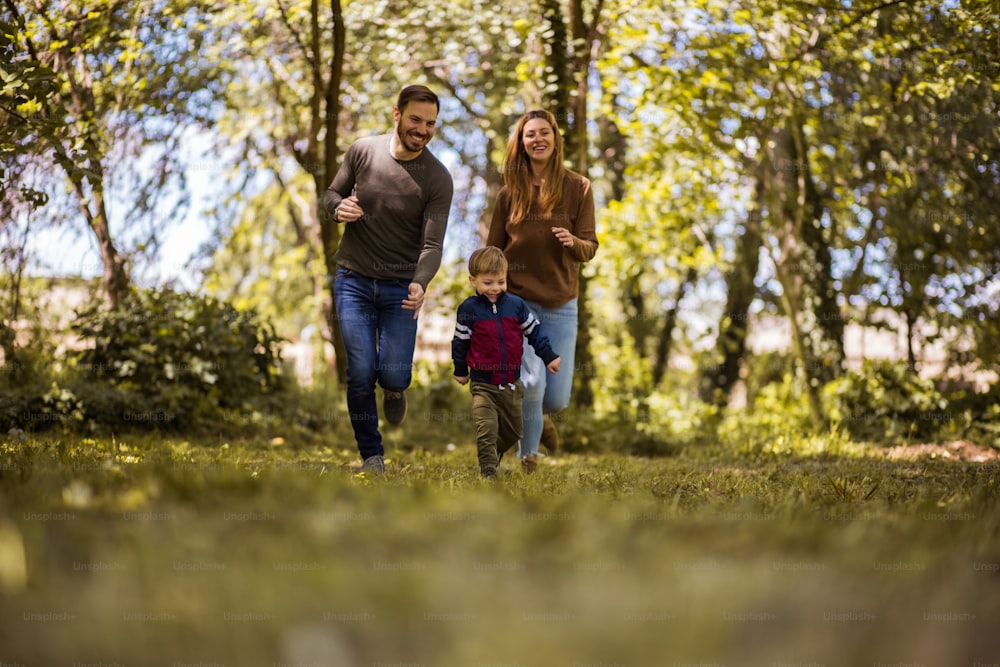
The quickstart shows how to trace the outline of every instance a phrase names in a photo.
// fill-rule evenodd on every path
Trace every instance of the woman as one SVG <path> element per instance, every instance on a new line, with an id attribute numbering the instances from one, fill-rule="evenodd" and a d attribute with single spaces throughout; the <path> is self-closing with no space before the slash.
<path id="1" fill-rule="evenodd" d="M 594 258 L 598 245 L 595 229 L 595 204 L 589 180 L 563 166 L 563 141 L 554 115 L 545 110 L 532 110 L 520 119 L 507 147 L 503 166 L 504 185 L 497 198 L 486 244 L 503 249 L 509 263 L 508 290 L 525 300 L 544 326 L 552 347 L 563 358 L 559 374 L 547 376 L 544 362 L 526 344 L 522 366 L 524 430 L 519 452 L 524 472 L 534 472 L 543 428 L 543 415 L 560 411 L 568 406 L 573 378 L 577 323 L 578 280 L 580 264 Z M 556 438 L 554 424 L 545 416 L 548 443 Z"/>

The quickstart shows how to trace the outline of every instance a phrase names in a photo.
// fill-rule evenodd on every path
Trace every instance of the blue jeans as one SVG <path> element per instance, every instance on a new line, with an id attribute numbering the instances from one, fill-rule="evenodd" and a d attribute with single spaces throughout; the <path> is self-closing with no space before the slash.
<path id="1" fill-rule="evenodd" d="M 521 371 L 521 378 L 524 388 L 523 411 L 523 432 L 519 453 L 520 458 L 538 453 L 542 427 L 543 413 L 555 413 L 568 407 L 573 380 L 575 360 L 575 349 L 578 327 L 577 299 L 575 298 L 556 309 L 546 309 L 533 302 L 527 302 L 529 307 L 540 320 L 542 328 L 552 347 L 561 359 L 559 372 L 553 375 L 548 372 L 543 361 L 534 352 L 525 339 Z"/>
<path id="2" fill-rule="evenodd" d="M 413 311 L 402 309 L 402 302 L 408 295 L 409 280 L 376 280 L 343 268 L 337 268 L 334 297 L 347 356 L 347 405 L 361 459 L 384 454 L 381 435 L 378 429 L 379 422 L 375 389 L 377 383 L 385 390 L 400 392 L 410 385 L 412 374 L 412 363 L 418 322 L 413 317 Z"/>

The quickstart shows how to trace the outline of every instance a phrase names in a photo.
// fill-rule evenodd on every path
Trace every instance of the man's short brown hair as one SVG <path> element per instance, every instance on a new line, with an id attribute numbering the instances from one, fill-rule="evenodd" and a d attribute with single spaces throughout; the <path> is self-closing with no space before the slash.
<path id="1" fill-rule="evenodd" d="M 434 103 L 440 113 L 440 103 L 437 95 L 426 86 L 413 84 L 405 87 L 400 91 L 397 101 L 396 106 L 400 113 L 404 111 L 407 104 L 411 101 L 429 102 Z"/>

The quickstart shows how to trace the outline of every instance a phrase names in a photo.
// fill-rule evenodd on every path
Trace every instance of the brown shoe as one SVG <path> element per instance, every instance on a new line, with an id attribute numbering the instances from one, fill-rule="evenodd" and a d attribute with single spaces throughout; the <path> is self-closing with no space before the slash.
<path id="1" fill-rule="evenodd" d="M 559 448 L 559 434 L 550 416 L 546 414 L 543 417 L 543 425 L 540 440 L 540 444 L 545 447 L 550 454 L 557 452 Z"/>
<path id="2" fill-rule="evenodd" d="M 521 459 L 522 471 L 527 474 L 531 474 L 534 473 L 537 467 L 537 455 L 529 455 Z"/>

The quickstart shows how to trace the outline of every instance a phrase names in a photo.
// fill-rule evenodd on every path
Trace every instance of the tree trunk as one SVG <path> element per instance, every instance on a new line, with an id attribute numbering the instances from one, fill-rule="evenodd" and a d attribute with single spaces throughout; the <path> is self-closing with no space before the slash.
<path id="1" fill-rule="evenodd" d="M 916 312 L 912 309 L 906 309 L 904 313 L 905 317 L 906 325 L 907 364 L 910 371 L 915 373 L 917 370 L 917 366 L 914 341 L 917 318 Z"/>
<path id="2" fill-rule="evenodd" d="M 334 296 L 337 267 L 335 257 L 341 237 L 340 224 L 324 215 L 320 208 L 320 202 L 337 169 L 340 154 L 338 146 L 340 101 L 346 40 L 346 32 L 340 0 L 330 0 L 330 9 L 333 21 L 332 36 L 333 53 L 329 63 L 329 69 L 324 71 L 325 60 L 323 53 L 319 21 L 319 1 L 312 0 L 310 45 L 312 70 L 312 96 L 310 102 L 311 115 L 306 150 L 295 153 L 297 160 L 312 176 L 316 195 L 313 211 L 319 227 L 319 237 L 326 276 L 324 287 L 327 294 L 323 314 L 329 337 L 334 348 L 336 376 L 341 387 L 346 383 L 346 353 Z"/>
<path id="3" fill-rule="evenodd" d="M 792 126 L 777 128 L 765 144 L 771 146 L 767 168 L 764 172 L 768 213 L 773 222 L 771 231 L 779 239 L 775 261 L 777 277 L 783 288 L 782 300 L 791 325 L 794 350 L 799 363 L 798 370 L 806 391 L 814 421 L 819 426 L 825 424 L 819 394 L 821 386 L 839 374 L 843 361 L 843 323 L 835 303 L 831 281 L 829 248 L 822 235 L 822 208 L 809 168 L 801 128 L 794 127 L 795 119 L 788 119 Z"/>
<path id="4" fill-rule="evenodd" d="M 10 307 L 9 312 L 0 314 L 0 349 L 4 353 L 3 366 L 7 374 L 7 387 L 15 387 L 22 379 L 23 374 L 21 365 L 17 360 L 16 356 L 17 352 L 16 330 L 13 325 L 18 321 L 21 315 L 21 289 L 23 276 L 27 263 L 26 249 L 31 226 L 31 215 L 26 220 L 23 240 L 17 248 L 14 256 L 16 264 L 11 272 L 10 301 Z M 3 205 L 7 203 L 0 200 L 0 214 L 6 215 L 10 214 L 10 209 Z"/>
<path id="5" fill-rule="evenodd" d="M 108 305 L 110 309 L 118 309 L 128 290 L 130 282 L 125 266 L 125 260 L 118 252 L 112 240 L 102 192 L 95 190 L 95 205 L 97 209 L 97 214 L 88 216 L 88 223 L 98 240 L 102 262 L 103 272 L 102 281 Z M 87 215 L 86 202 L 81 202 L 81 207 Z"/>
<path id="6" fill-rule="evenodd" d="M 604 166 L 605 179 L 609 188 L 607 194 L 609 200 L 620 201 L 626 194 L 625 179 L 627 141 L 625 136 L 614 122 L 605 115 L 601 115 L 596 121 L 599 128 L 599 143 L 597 147 Z M 615 108 L 619 108 L 613 96 L 609 103 Z"/>
<path id="7" fill-rule="evenodd" d="M 674 301 L 674 306 L 664 313 L 663 322 L 657 341 L 652 372 L 652 384 L 654 388 L 660 384 L 665 376 L 672 347 L 673 337 L 680 307 L 680 302 L 697 279 L 697 271 L 693 266 L 688 269 L 684 280 L 678 288 Z"/>
<path id="8" fill-rule="evenodd" d="M 485 199 L 487 206 L 477 225 L 477 229 L 480 239 L 485 240 L 489 234 L 490 215 L 499 193 L 504 184 L 502 170 L 487 159 L 486 169 L 482 176 L 486 186 L 486 192 Z M 485 155 L 490 156 L 494 141 L 487 137 L 484 143 Z M 510 129 L 505 127 L 498 131 L 497 136 L 504 136 Z"/>
<path id="9" fill-rule="evenodd" d="M 762 244 L 761 229 L 762 181 L 758 177 L 755 189 L 755 202 L 748 214 L 743 235 L 738 239 L 733 267 L 726 273 L 727 301 L 720 323 L 716 351 L 717 366 L 702 369 L 699 387 L 702 401 L 720 406 L 726 406 L 732 389 L 739 377 L 740 363 L 745 354 L 748 326 L 749 307 L 757 293 L 755 280 L 759 265 L 759 257 Z"/>
<path id="10" fill-rule="evenodd" d="M 88 225 L 97 238 L 102 264 L 102 282 L 108 306 L 113 309 L 118 308 L 127 292 L 130 282 L 124 259 L 117 250 L 112 240 L 108 216 L 104 198 L 104 169 L 101 162 L 105 156 L 101 143 L 93 137 L 94 128 L 89 125 L 82 135 L 68 138 L 70 146 L 75 142 L 82 144 L 84 150 L 75 149 L 73 159 L 69 156 L 60 133 L 43 132 L 39 138 L 51 147 L 55 161 L 66 174 L 72 187 L 74 195 Z M 64 72 L 69 85 L 65 110 L 84 126 L 99 113 L 96 109 L 91 77 L 87 70 L 88 66 L 83 49 L 72 49 L 76 56 L 66 56 L 64 66 L 56 68 Z M 50 41 L 68 44 L 67 35 L 60 35 L 54 25 L 49 21 Z M 6 4 L 15 23 L 22 26 L 22 16 L 16 4 L 8 1 Z M 51 111 L 48 99 L 42 98 L 41 103 L 44 116 L 61 117 Z M 38 60 L 38 53 L 29 37 L 25 37 L 31 59 Z M 92 200 L 95 208 L 89 208 Z"/>
<path id="11" fill-rule="evenodd" d="M 564 155 L 576 170 L 585 175 L 588 151 L 587 119 L 588 75 L 591 62 L 591 52 L 599 37 L 596 27 L 599 22 L 603 0 L 596 1 L 590 26 L 584 20 L 582 0 L 570 0 L 565 18 L 560 0 L 541 0 L 543 17 L 552 33 L 547 54 L 547 69 L 556 81 L 548 96 L 558 121 L 566 126 Z M 591 384 L 597 373 L 592 355 L 590 325 L 592 318 L 588 298 L 588 280 L 581 270 L 579 281 L 578 312 L 578 334 L 575 351 L 574 402 L 581 407 L 593 406 L 594 395 Z"/>
<path id="12" fill-rule="evenodd" d="M 581 273 L 579 279 L 578 316 L 578 333 L 575 350 L 574 396 L 577 406 L 589 408 L 593 406 L 594 396 L 592 382 L 596 376 L 596 370 L 591 349 L 591 330 L 592 314 L 588 305 L 587 295 L 589 286 L 589 279 Z"/>
<path id="13" fill-rule="evenodd" d="M 814 340 L 815 368 L 811 378 L 821 386 L 837 378 L 843 373 L 845 356 L 843 344 L 844 336 L 844 318 L 837 303 L 836 290 L 833 284 L 832 271 L 833 260 L 828 239 L 823 227 L 824 207 L 809 165 L 804 135 L 801 127 L 797 122 L 793 129 L 797 158 L 802 166 L 798 181 L 803 219 L 801 227 L 801 237 L 815 263 L 815 271 L 803 271 L 803 276 L 811 281 L 809 288 L 819 334 Z"/>
<path id="14" fill-rule="evenodd" d="M 92 195 L 88 197 L 83 181 L 85 177 L 82 170 L 64 154 L 59 146 L 56 152 L 56 159 L 67 175 L 73 188 L 80 210 L 97 239 L 102 263 L 102 284 L 107 304 L 110 309 L 118 309 L 128 290 L 130 283 L 124 259 L 117 250 L 112 240 L 103 190 L 103 170 L 96 158 L 91 158 L 87 177 Z M 88 206 L 92 198 L 94 210 Z"/>
<path id="15" fill-rule="evenodd" d="M 542 14 L 552 36 L 549 40 L 546 55 L 546 75 L 550 81 L 555 80 L 554 84 L 550 83 L 544 91 L 546 101 L 556 117 L 557 122 L 563 127 L 564 153 L 567 160 L 576 165 L 576 134 L 570 122 L 571 101 L 570 92 L 575 88 L 572 65 L 570 61 L 571 46 L 560 0 L 541 0 Z"/>
<path id="16" fill-rule="evenodd" d="M 344 58 L 346 45 L 346 30 L 340 0 L 331 0 L 330 9 L 332 13 L 334 49 L 325 96 L 324 179 L 321 188 L 317 190 L 317 205 L 336 172 L 339 156 L 338 140 L 339 118 L 341 107 L 339 95 L 342 84 Z M 332 220 L 325 220 L 326 216 L 319 216 L 321 223 L 321 236 L 328 279 L 329 300 L 330 306 L 327 319 L 335 352 L 337 378 L 342 387 L 346 385 L 346 353 L 334 296 L 336 277 L 336 263 L 334 259 L 341 235 L 338 223 Z"/>
<path id="17" fill-rule="evenodd" d="M 625 317 L 625 329 L 632 339 L 634 348 L 641 359 L 646 356 L 646 344 L 649 334 L 647 323 L 648 319 L 645 306 L 645 300 L 641 285 L 642 269 L 637 268 L 635 273 L 627 277 L 622 285 L 621 296 L 622 307 Z"/>

